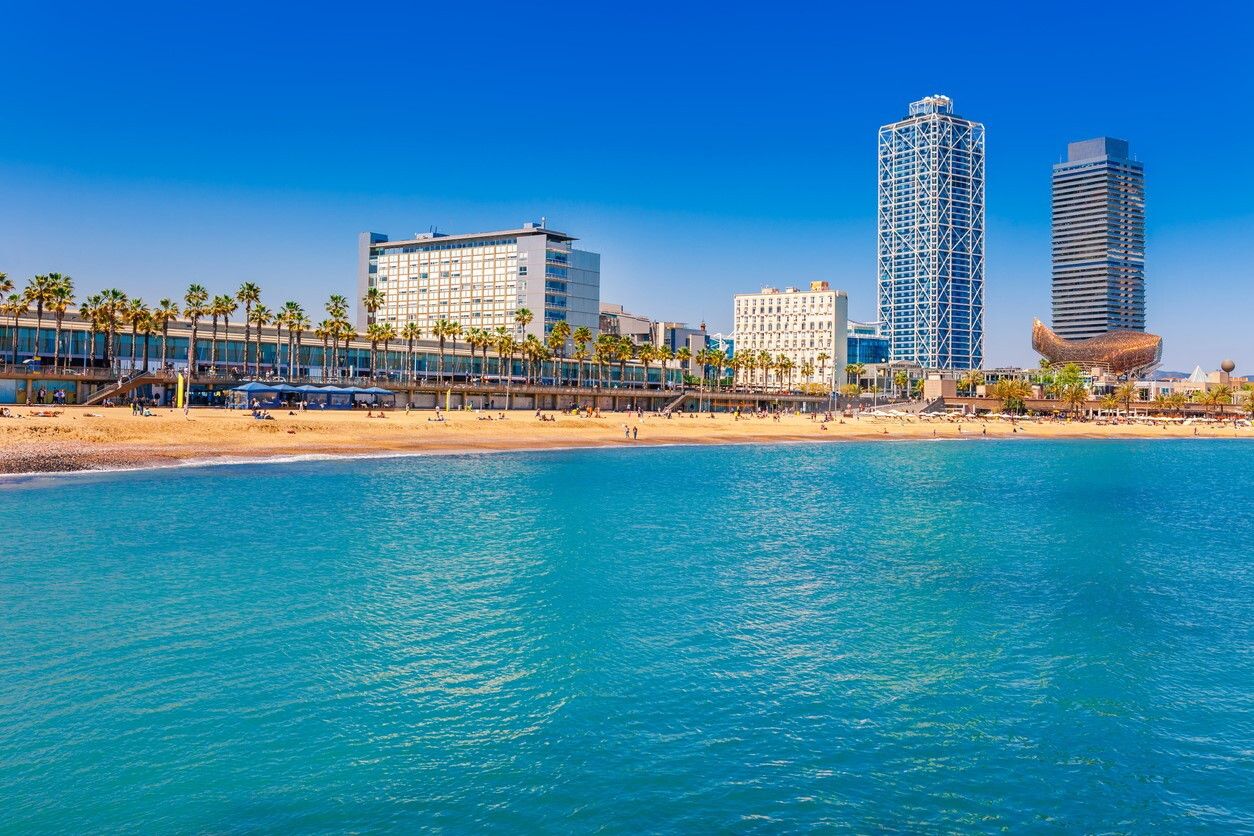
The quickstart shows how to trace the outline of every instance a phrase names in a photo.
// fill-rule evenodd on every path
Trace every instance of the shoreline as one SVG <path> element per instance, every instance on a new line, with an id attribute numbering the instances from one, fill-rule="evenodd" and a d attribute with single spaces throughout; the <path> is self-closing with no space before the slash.
<path id="1" fill-rule="evenodd" d="M 111 473 L 168 468 L 326 459 L 350 459 L 606 448 L 925 440 L 1062 439 L 1254 438 L 1254 428 L 1233 425 L 1119 424 L 906 416 L 860 416 L 823 423 L 806 415 L 785 415 L 778 418 L 736 417 L 728 413 L 666 416 L 608 413 L 594 418 L 546 412 L 544 422 L 530 412 L 463 412 L 445 413 L 440 421 L 433 410 L 391 411 L 382 419 L 357 412 L 275 412 L 273 421 L 257 421 L 248 412 L 201 408 L 186 415 L 171 409 L 159 410 L 150 417 L 136 416 L 127 407 L 93 408 L 65 407 L 54 417 L 36 417 L 37 409 L 14 410 L 19 417 L 0 420 L 0 480 L 71 473 Z M 624 430 L 636 432 L 637 438 L 624 438 Z"/>

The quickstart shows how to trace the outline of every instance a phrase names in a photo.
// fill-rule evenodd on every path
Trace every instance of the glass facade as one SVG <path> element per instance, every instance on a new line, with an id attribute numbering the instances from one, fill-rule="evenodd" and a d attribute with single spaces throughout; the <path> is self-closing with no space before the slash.
<path id="1" fill-rule="evenodd" d="M 878 229 L 877 280 L 879 315 L 884 336 L 889 340 L 890 359 L 936 369 L 979 369 L 983 361 L 985 174 L 984 125 L 954 116 L 950 98 L 935 95 L 911 104 L 907 119 L 880 128 L 878 143 Z"/>

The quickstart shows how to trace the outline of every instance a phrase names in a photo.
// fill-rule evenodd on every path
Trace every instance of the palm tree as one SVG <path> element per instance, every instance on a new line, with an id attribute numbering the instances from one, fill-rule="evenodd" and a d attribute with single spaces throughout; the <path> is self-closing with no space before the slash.
<path id="1" fill-rule="evenodd" d="M 657 358 L 657 348 L 651 344 L 645 344 L 640 346 L 637 352 L 637 356 L 643 367 L 644 375 L 644 388 L 648 389 L 649 377 L 649 372 L 651 365 Z"/>
<path id="2" fill-rule="evenodd" d="M 260 369 L 262 358 L 262 345 L 261 338 L 262 328 L 272 321 L 273 313 L 266 305 L 257 303 L 248 314 L 252 324 L 256 326 L 256 349 L 254 361 L 254 377 L 261 377 Z"/>
<path id="3" fill-rule="evenodd" d="M 34 354 L 37 358 L 40 354 L 40 335 L 44 306 L 53 300 L 57 283 L 53 275 L 37 275 L 30 279 L 24 292 L 28 301 L 34 305 L 37 323 L 35 333 Z"/>
<path id="4" fill-rule="evenodd" d="M 359 336 L 355 328 L 347 319 L 342 319 L 337 322 L 337 330 L 339 339 L 343 341 L 343 347 L 344 351 L 343 356 L 345 361 L 348 362 L 350 342 Z M 353 366 L 350 371 L 357 372 L 357 368 Z"/>
<path id="5" fill-rule="evenodd" d="M 295 305 L 288 313 L 289 341 L 289 378 L 299 375 L 302 365 L 302 352 L 303 334 L 310 326 L 310 321 L 301 305 L 294 303 L 288 303 Z"/>
<path id="6" fill-rule="evenodd" d="M 233 297 L 226 295 L 217 295 L 207 304 L 207 312 L 211 319 L 211 343 L 210 366 L 216 373 L 217 367 L 218 345 L 218 323 L 220 318 L 225 315 L 229 315 L 228 309 L 232 309 L 236 307 Z"/>
<path id="7" fill-rule="evenodd" d="M 389 358 L 390 342 L 398 337 L 397 333 L 394 327 L 391 323 L 384 323 L 380 332 L 383 344 L 384 357 L 383 362 L 385 376 L 390 376 L 390 365 Z"/>
<path id="8" fill-rule="evenodd" d="M 370 344 L 369 363 L 369 376 L 373 379 L 375 373 L 376 357 L 378 345 L 381 340 L 381 324 L 372 322 L 367 325 L 366 332 L 366 337 Z"/>
<path id="9" fill-rule="evenodd" d="M 1216 407 L 1221 420 L 1224 414 L 1224 407 L 1232 402 L 1232 388 L 1226 385 L 1221 385 L 1206 391 L 1203 403 L 1206 405 Z"/>
<path id="10" fill-rule="evenodd" d="M 87 371 L 90 361 L 94 361 L 95 345 L 95 340 L 98 330 L 100 319 L 99 307 L 101 306 L 101 298 L 99 294 L 93 294 L 84 299 L 78 306 L 77 314 L 80 319 L 88 323 L 89 329 L 89 338 L 85 347 L 83 362 L 83 372 Z"/>
<path id="11" fill-rule="evenodd" d="M 60 360 L 61 338 L 63 327 L 64 318 L 70 306 L 74 304 L 73 282 L 72 277 L 54 273 L 50 275 L 57 281 L 48 307 L 54 315 L 55 319 L 54 355 L 53 366 L 54 370 L 59 367 Z M 67 368 L 71 362 L 68 350 L 66 362 Z"/>
<path id="12" fill-rule="evenodd" d="M 13 325 L 11 333 L 12 345 L 12 361 L 15 366 L 18 362 L 18 349 L 19 319 L 29 311 L 29 301 L 24 293 L 10 293 L 4 304 L 5 314 L 13 317 Z"/>
<path id="13" fill-rule="evenodd" d="M 1031 395 L 1031 386 L 1026 380 L 1016 379 L 1002 379 L 993 384 L 988 391 L 991 396 L 1000 400 L 1003 412 L 1022 412 L 1025 407 L 1025 402 Z"/>
<path id="14" fill-rule="evenodd" d="M 186 289 L 184 300 L 184 314 L 191 324 L 191 329 L 188 350 L 188 369 L 189 379 L 195 376 L 197 370 L 198 356 L 197 336 L 199 319 L 207 313 L 206 304 L 209 298 L 208 292 L 202 285 L 193 283 Z"/>
<path id="15" fill-rule="evenodd" d="M 258 284 L 251 282 L 243 282 L 236 293 L 236 299 L 244 305 L 245 338 L 243 366 L 246 375 L 250 360 L 249 356 L 250 352 L 252 315 L 253 306 L 259 303 L 261 291 Z"/>
<path id="16" fill-rule="evenodd" d="M 1099 407 L 1105 411 L 1117 413 L 1120 403 L 1120 399 L 1113 394 L 1109 394 L 1102 396 L 1099 400 Z"/>
<path id="17" fill-rule="evenodd" d="M 572 340 L 576 348 L 576 353 L 583 356 L 577 359 L 577 376 L 581 386 L 583 363 L 588 357 L 587 346 L 592 340 L 592 334 L 590 328 L 583 326 L 576 327 L 571 335 Z"/>
<path id="18" fill-rule="evenodd" d="M 169 298 L 162 298 L 153 309 L 152 315 L 155 323 L 159 323 L 161 332 L 161 367 L 165 369 L 167 362 L 168 336 L 168 327 L 170 320 L 177 318 L 180 312 L 177 304 Z"/>
<path id="19" fill-rule="evenodd" d="M 14 284 L 6 272 L 0 271 L 0 295 L 11 293 L 14 289 Z"/>
<path id="20" fill-rule="evenodd" d="M 330 358 L 329 341 L 336 332 L 334 322 L 328 319 L 320 322 L 315 329 L 315 337 L 321 339 L 323 351 L 322 353 L 321 374 L 322 380 L 327 380 L 330 369 Z"/>
<path id="21" fill-rule="evenodd" d="M 807 359 L 801 366 L 801 374 L 804 379 L 806 379 L 808 385 L 813 384 L 813 378 L 815 371 L 815 366 L 813 361 Z"/>
<path id="22" fill-rule="evenodd" d="M 1078 416 L 1089 398 L 1089 390 L 1080 382 L 1066 384 L 1059 392 L 1061 400 L 1077 414 Z"/>
<path id="23" fill-rule="evenodd" d="M 514 321 L 518 328 L 520 334 L 525 331 L 529 324 L 533 321 L 534 317 L 532 311 L 526 308 L 520 308 L 515 311 L 514 317 Z"/>
<path id="24" fill-rule="evenodd" d="M 670 347 L 665 345 L 659 347 L 655 346 L 654 356 L 660 367 L 661 385 L 662 390 L 666 388 L 666 376 L 668 364 L 674 357 L 674 353 Z"/>
<path id="25" fill-rule="evenodd" d="M 909 375 L 906 370 L 902 369 L 895 372 L 893 376 L 893 382 L 898 392 L 899 396 L 904 396 L 909 385 Z"/>
<path id="26" fill-rule="evenodd" d="M 439 350 L 438 359 L 437 385 L 443 385 L 444 373 L 445 341 L 452 333 L 454 323 L 445 318 L 440 318 L 434 323 L 432 332 L 438 341 Z"/>
<path id="27" fill-rule="evenodd" d="M 681 369 L 681 379 L 682 381 L 684 372 L 682 372 L 683 367 L 691 361 L 692 357 L 691 349 L 687 346 L 681 346 L 675 353 L 675 358 Z"/>
<path id="28" fill-rule="evenodd" d="M 584 363 L 588 358 L 588 353 L 585 348 L 579 347 L 572 354 L 572 358 L 576 361 L 577 375 L 577 387 L 582 388 L 582 376 Z"/>
<path id="29" fill-rule="evenodd" d="M 1139 392 L 1134 382 L 1128 381 L 1118 386 L 1112 394 L 1119 402 L 1123 404 L 1125 412 L 1131 414 L 1131 402 L 1138 397 Z"/>
<path id="30" fill-rule="evenodd" d="M 416 341 L 421 338 L 421 329 L 415 322 L 409 322 L 401 329 L 401 338 L 406 341 L 406 359 L 407 379 L 412 383 L 415 377 L 414 358 L 414 346 Z"/>
<path id="31" fill-rule="evenodd" d="M 517 346 L 516 342 L 503 326 L 497 329 L 495 339 L 498 356 L 498 382 L 503 379 L 507 386 L 512 378 L 512 362 Z"/>
<path id="32" fill-rule="evenodd" d="M 295 304 L 289 302 L 280 307 L 277 311 L 274 312 L 272 321 L 276 328 L 275 339 L 275 352 L 272 367 L 272 375 L 276 377 L 281 376 L 281 335 L 283 326 L 286 324 L 289 311 L 289 305 Z"/>
<path id="33" fill-rule="evenodd" d="M 137 344 L 140 325 L 150 316 L 150 310 L 141 298 L 137 297 L 130 301 L 124 313 L 125 319 L 131 328 L 130 370 L 133 374 L 136 369 Z"/>
<path id="34" fill-rule="evenodd" d="M 819 365 L 818 374 L 820 378 L 825 377 L 825 370 L 826 364 L 831 358 L 831 356 L 825 352 L 820 352 L 816 358 Z"/>
<path id="35" fill-rule="evenodd" d="M 151 337 L 158 332 L 157 322 L 150 313 L 143 320 L 140 324 L 139 333 L 143 336 L 144 340 L 142 372 L 146 374 L 149 370 L 150 344 Z"/>
<path id="36" fill-rule="evenodd" d="M 565 320 L 560 320 L 554 323 L 547 338 L 547 345 L 554 359 L 553 370 L 554 385 L 562 385 L 562 376 L 561 372 L 563 356 L 567 342 L 572 332 L 570 325 Z"/>
<path id="37" fill-rule="evenodd" d="M 377 287 L 369 287 L 362 298 L 363 307 L 368 315 L 367 323 L 373 321 L 374 315 L 383 304 L 385 299 L 385 293 Z"/>
<path id="38" fill-rule="evenodd" d="M 862 376 L 865 371 L 865 365 L 861 363 L 848 363 L 845 368 L 847 382 L 855 382 L 860 383 Z"/>
<path id="39" fill-rule="evenodd" d="M 456 345 L 458 337 L 462 335 L 462 328 L 461 324 L 455 321 L 450 321 L 449 325 L 448 334 L 451 343 L 452 369 L 450 375 L 450 382 L 455 379 L 457 362 Z"/>

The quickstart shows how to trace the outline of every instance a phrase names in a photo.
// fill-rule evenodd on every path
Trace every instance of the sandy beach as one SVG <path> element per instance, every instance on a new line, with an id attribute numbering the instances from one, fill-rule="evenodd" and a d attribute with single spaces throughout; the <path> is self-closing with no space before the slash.
<path id="1" fill-rule="evenodd" d="M 362 412 L 272 412 L 273 420 L 255 420 L 249 413 L 217 409 L 196 409 L 186 416 L 178 410 L 158 409 L 149 417 L 132 415 L 129 408 L 64 408 L 54 417 L 38 417 L 36 408 L 9 408 L 16 417 L 0 419 L 0 473 L 55 472 L 160 466 L 187 462 L 326 454 L 353 456 L 395 453 L 444 453 L 649 445 L 802 442 L 857 440 L 1031 438 L 1254 438 L 1254 429 L 1231 425 L 1160 425 L 889 417 L 864 415 L 821 423 L 804 414 L 762 418 L 726 414 L 661 416 L 612 413 L 590 418 L 558 413 L 544 413 L 551 420 L 539 421 L 533 412 L 445 413 L 439 421 L 433 411 L 388 411 L 382 419 Z M 623 426 L 637 430 L 636 438 L 628 438 Z"/>

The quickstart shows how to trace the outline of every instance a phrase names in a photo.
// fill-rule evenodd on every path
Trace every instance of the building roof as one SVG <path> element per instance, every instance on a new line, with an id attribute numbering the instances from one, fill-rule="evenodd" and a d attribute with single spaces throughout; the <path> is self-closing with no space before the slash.
<path id="1" fill-rule="evenodd" d="M 517 237 L 542 234 L 560 241 L 569 242 L 579 239 L 562 232 L 532 224 L 526 224 L 519 228 L 484 232 L 455 234 L 435 233 L 426 233 L 418 235 L 411 239 L 382 241 L 371 243 L 372 247 L 388 248 L 401 245 L 416 245 L 502 237 Z"/>

